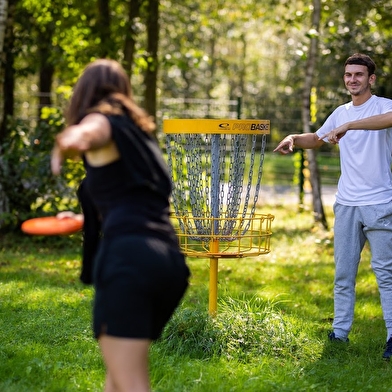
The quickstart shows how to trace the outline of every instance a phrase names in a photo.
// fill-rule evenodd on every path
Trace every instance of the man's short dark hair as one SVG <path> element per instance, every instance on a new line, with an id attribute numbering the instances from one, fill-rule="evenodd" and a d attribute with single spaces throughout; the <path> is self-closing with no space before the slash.
<path id="1" fill-rule="evenodd" d="M 353 64 L 358 65 L 362 65 L 367 67 L 369 76 L 373 74 L 375 74 L 376 68 L 376 66 L 373 60 L 367 55 L 359 53 L 357 53 L 350 56 L 346 61 L 344 66 Z"/>

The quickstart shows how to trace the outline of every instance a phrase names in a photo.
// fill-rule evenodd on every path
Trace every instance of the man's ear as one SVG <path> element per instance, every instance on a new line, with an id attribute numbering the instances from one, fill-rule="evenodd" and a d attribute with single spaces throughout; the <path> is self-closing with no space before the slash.
<path id="1" fill-rule="evenodd" d="M 376 80 L 376 76 L 375 74 L 371 74 L 373 75 L 370 75 L 369 80 L 369 82 L 372 86 L 375 82 Z"/>

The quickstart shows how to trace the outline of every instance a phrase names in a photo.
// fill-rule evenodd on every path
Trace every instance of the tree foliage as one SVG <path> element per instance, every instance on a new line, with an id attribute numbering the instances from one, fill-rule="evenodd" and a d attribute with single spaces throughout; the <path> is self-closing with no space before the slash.
<path id="1" fill-rule="evenodd" d="M 69 164 L 65 163 L 63 176 L 53 176 L 50 171 L 50 152 L 53 146 L 55 134 L 62 129 L 64 122 L 62 114 L 57 110 L 44 107 L 41 119 L 33 130 L 22 120 L 11 120 L 11 132 L 2 145 L 2 153 L 0 157 L 0 176 L 2 184 L 7 191 L 7 196 L 10 201 L 8 211 L 0 215 L 0 227 L 7 226 L 18 227 L 22 221 L 35 215 L 52 215 L 63 209 L 77 210 L 78 206 L 75 197 L 75 191 L 84 174 L 82 162 Z"/>
<path id="2" fill-rule="evenodd" d="M 2 155 L 15 130 L 16 120 L 24 120 L 24 133 L 33 135 L 45 122 L 38 117 L 45 106 L 63 107 L 79 74 L 87 63 L 99 57 L 109 57 L 120 61 L 130 75 L 135 95 L 151 113 L 159 115 L 159 108 L 167 98 L 232 99 L 242 98 L 242 117 L 270 118 L 273 131 L 271 137 L 275 142 L 286 134 L 302 131 L 301 102 L 311 38 L 309 33 L 313 8 L 311 2 L 280 0 L 244 0 L 240 2 L 232 0 L 202 1 L 144 0 L 8 0 L 7 20 L 0 19 L 0 31 L 4 31 L 5 42 L 0 64 L 0 109 L 0 146 Z M 363 52 L 373 56 L 378 66 L 376 89 L 377 94 L 392 97 L 392 86 L 389 82 L 392 64 L 389 54 L 392 48 L 392 2 L 377 0 L 338 0 L 334 2 L 322 0 L 318 44 L 318 59 L 312 80 L 313 106 L 311 129 L 315 130 L 335 106 L 348 99 L 342 80 L 344 60 L 353 52 Z M 27 149 L 22 143 L 14 152 L 19 163 L 28 157 Z M 57 129 L 46 122 L 48 133 L 53 136 Z M 22 174 L 16 187 L 22 190 Z M 10 204 L 15 203 L 11 195 Z"/>

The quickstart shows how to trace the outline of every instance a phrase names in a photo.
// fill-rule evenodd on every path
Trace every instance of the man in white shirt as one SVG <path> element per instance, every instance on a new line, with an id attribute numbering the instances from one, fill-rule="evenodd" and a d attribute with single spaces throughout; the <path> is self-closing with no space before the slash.
<path id="1" fill-rule="evenodd" d="M 334 313 L 333 330 L 328 336 L 331 341 L 346 342 L 353 323 L 355 300 L 355 284 L 361 252 L 366 241 L 369 241 L 372 253 L 371 264 L 377 280 L 387 332 L 387 342 L 383 358 L 389 360 L 392 356 L 392 174 L 391 170 L 392 158 L 392 127 L 376 131 L 362 130 L 349 131 L 339 140 L 341 171 L 334 207 L 335 218 L 334 231 L 335 276 L 334 285 Z M 326 142 L 332 141 L 329 137 L 332 131 L 347 122 L 392 111 L 392 100 L 372 95 L 371 88 L 376 79 L 374 62 L 370 57 L 362 54 L 354 54 L 347 59 L 345 65 L 344 80 L 345 86 L 351 95 L 352 101 L 336 108 L 316 133 L 293 134 L 285 137 L 273 151 L 288 154 L 296 147 L 306 149 L 318 148 Z"/>

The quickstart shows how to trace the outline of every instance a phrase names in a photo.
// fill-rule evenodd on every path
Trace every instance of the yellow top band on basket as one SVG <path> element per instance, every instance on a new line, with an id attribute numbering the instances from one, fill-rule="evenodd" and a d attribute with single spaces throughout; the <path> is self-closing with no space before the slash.
<path id="1" fill-rule="evenodd" d="M 250 119 L 252 120 L 230 119 L 163 119 L 163 132 L 167 134 L 270 134 L 270 121 L 266 120 Z"/>

